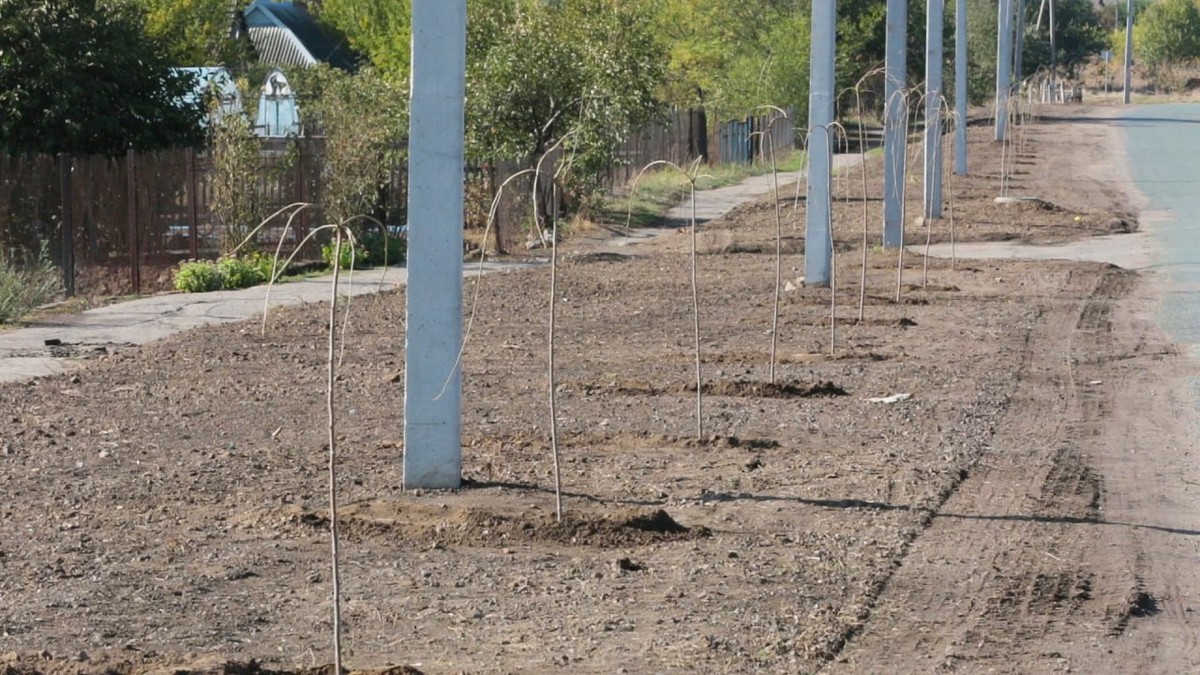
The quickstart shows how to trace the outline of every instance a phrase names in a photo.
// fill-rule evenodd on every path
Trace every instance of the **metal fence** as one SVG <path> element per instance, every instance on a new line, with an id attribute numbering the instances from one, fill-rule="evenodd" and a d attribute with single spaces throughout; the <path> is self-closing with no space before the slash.
<path id="1" fill-rule="evenodd" d="M 212 164 L 207 154 L 187 148 L 150 153 L 131 153 L 119 158 L 57 156 L 0 156 L 0 254 L 17 261 L 43 252 L 62 266 L 67 294 L 120 295 L 153 292 L 169 288 L 171 269 L 182 259 L 218 257 L 231 233 L 254 224 L 223 224 L 212 211 Z M 648 163 L 662 158 L 682 165 L 701 157 L 711 163 L 747 163 L 765 158 L 764 133 L 769 133 L 777 151 L 795 146 L 796 134 L 790 119 L 767 116 L 713 125 L 711 133 L 704 110 L 681 110 L 631 136 L 619 149 L 601 184 L 608 189 L 622 188 Z M 324 165 L 323 140 L 309 138 L 264 145 L 253 191 L 264 215 L 293 202 L 320 203 Z M 538 180 L 536 193 L 532 175 L 512 179 L 498 204 L 493 240 L 507 251 L 524 245 L 532 230 L 531 200 L 541 201 L 541 213 L 552 213 L 565 197 L 545 177 Z M 467 169 L 465 226 L 482 226 L 499 187 L 527 166 L 521 162 L 504 160 L 480 163 Z M 260 249 L 272 249 L 282 238 L 285 247 L 293 247 L 323 220 L 318 208 L 302 211 L 286 234 L 282 218 L 259 234 L 254 243 Z M 396 166 L 380 195 L 377 217 L 390 225 L 404 224 L 407 198 L 405 166 Z M 301 259 L 318 259 L 320 240 L 302 250 Z M 552 175 L 558 158 L 550 157 L 542 171 Z"/>

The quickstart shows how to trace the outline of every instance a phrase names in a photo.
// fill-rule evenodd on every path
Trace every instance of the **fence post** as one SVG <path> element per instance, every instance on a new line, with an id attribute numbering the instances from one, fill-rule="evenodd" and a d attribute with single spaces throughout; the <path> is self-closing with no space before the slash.
<path id="1" fill-rule="evenodd" d="M 132 148 L 127 150 L 126 159 L 127 181 L 128 229 L 131 280 L 134 294 L 139 296 L 141 291 L 139 242 L 136 167 L 136 155 Z"/>
<path id="2" fill-rule="evenodd" d="M 69 298 L 75 296 L 75 277 L 73 211 L 73 201 L 71 179 L 72 157 L 67 153 L 59 153 L 58 158 L 58 163 L 60 182 L 61 216 L 61 264 L 63 276 L 63 284 L 65 297 Z"/>
<path id="3" fill-rule="evenodd" d="M 186 168 L 186 177 L 188 193 L 188 217 L 190 258 L 196 261 L 199 257 L 198 208 L 198 190 L 195 167 L 195 152 L 193 148 L 188 147 L 185 154 Z"/>
<path id="4" fill-rule="evenodd" d="M 310 144 L 300 139 L 295 139 L 297 153 L 296 158 L 296 179 L 297 197 L 296 202 L 310 203 L 310 196 L 308 190 L 308 169 L 305 159 L 305 148 Z M 292 229 L 292 235 L 297 243 L 304 241 L 308 234 L 308 209 L 303 209 L 296 215 L 294 227 Z"/>

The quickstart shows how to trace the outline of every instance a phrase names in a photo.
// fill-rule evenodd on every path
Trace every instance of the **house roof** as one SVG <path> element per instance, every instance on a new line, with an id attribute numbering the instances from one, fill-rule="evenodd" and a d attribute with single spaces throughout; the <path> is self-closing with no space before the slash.
<path id="1" fill-rule="evenodd" d="M 321 62 L 349 71 L 355 70 L 357 66 L 353 53 L 343 44 L 332 39 L 315 21 L 304 7 L 288 2 L 256 0 L 243 12 L 250 39 L 261 61 L 272 64 L 309 66 Z"/>

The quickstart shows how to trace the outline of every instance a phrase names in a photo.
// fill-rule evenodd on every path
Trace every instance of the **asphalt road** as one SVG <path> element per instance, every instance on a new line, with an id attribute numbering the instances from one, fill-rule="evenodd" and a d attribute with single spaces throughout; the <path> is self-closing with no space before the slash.
<path id="1" fill-rule="evenodd" d="M 1152 263 L 1146 267 L 1165 275 L 1170 282 L 1160 316 L 1162 324 L 1176 342 L 1186 346 L 1195 354 L 1200 355 L 1200 104 L 1187 103 L 1136 106 L 1112 120 L 1125 133 L 1125 146 L 1132 178 L 1146 200 L 1140 221 L 1150 234 Z"/>

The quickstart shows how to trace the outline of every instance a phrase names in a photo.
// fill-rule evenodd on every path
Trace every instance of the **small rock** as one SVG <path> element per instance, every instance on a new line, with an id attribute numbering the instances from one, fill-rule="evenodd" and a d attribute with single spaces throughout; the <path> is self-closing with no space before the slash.
<path id="1" fill-rule="evenodd" d="M 259 576 L 258 574 L 250 570 L 240 568 L 231 570 L 226 575 L 226 579 L 230 581 L 235 581 Z"/>
<path id="2" fill-rule="evenodd" d="M 615 565 L 618 570 L 631 572 L 642 571 L 646 568 L 642 565 L 633 561 L 629 558 L 620 558 L 615 561 Z"/>

